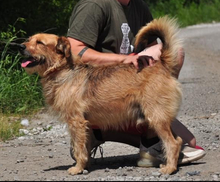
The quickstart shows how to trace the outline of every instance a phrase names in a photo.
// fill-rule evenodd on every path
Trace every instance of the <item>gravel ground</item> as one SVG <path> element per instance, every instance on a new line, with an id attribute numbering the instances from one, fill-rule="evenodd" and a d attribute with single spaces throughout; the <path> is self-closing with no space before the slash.
<path id="1" fill-rule="evenodd" d="M 178 119 L 187 126 L 192 133 L 196 136 L 198 145 L 202 146 L 207 152 L 205 157 L 191 164 L 179 166 L 177 173 L 170 175 L 161 175 L 158 168 L 141 168 L 136 166 L 136 162 L 139 150 L 128 145 L 111 142 L 107 142 L 102 145 L 104 156 L 102 159 L 99 151 L 93 161 L 90 171 L 85 170 L 81 175 L 72 176 L 67 174 L 67 169 L 75 163 L 71 158 L 69 152 L 69 144 L 70 138 L 65 125 L 61 123 L 55 118 L 51 117 L 44 109 L 32 118 L 27 118 L 30 124 L 22 130 L 26 135 L 0 144 L 0 180 L 3 181 L 88 181 L 220 181 L 220 166 L 218 161 L 220 157 L 220 80 L 219 82 L 220 74 L 220 24 L 215 24 L 207 24 L 189 27 L 180 30 L 181 35 L 185 41 L 186 60 L 179 79 L 183 87 L 183 102 L 179 114 Z"/>

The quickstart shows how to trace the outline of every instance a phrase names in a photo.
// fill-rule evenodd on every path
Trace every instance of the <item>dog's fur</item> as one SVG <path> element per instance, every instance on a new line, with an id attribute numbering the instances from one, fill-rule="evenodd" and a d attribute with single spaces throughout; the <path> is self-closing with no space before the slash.
<path id="1" fill-rule="evenodd" d="M 27 57 L 22 64 L 28 73 L 37 73 L 42 77 L 41 81 L 46 102 L 56 113 L 59 113 L 60 119 L 67 123 L 74 143 L 74 153 L 76 160 L 76 166 L 72 167 L 67 171 L 71 174 L 76 174 L 81 173 L 88 163 L 90 151 L 90 140 L 89 135 L 91 125 L 96 125 L 103 129 L 112 128 L 114 129 L 125 128 L 130 125 L 137 125 L 145 123 L 156 132 L 161 139 L 163 143 L 166 160 L 166 164 L 161 166 L 160 172 L 171 174 L 177 169 L 177 163 L 182 141 L 180 137 L 174 138 L 171 129 L 171 123 L 176 116 L 181 102 L 181 90 L 179 82 L 172 76 L 178 64 L 177 57 L 181 45 L 176 35 L 178 27 L 176 21 L 167 17 L 154 20 L 140 30 L 137 36 L 135 45 L 137 49 L 142 49 L 146 47 L 148 40 L 150 36 L 158 36 L 163 42 L 161 61 L 157 61 L 153 66 L 144 68 L 138 73 L 134 65 L 120 64 L 109 66 L 95 66 L 81 63 L 80 58 L 71 54 L 70 45 L 67 38 L 58 36 L 51 34 L 37 34 L 30 37 L 27 41 L 20 45 L 20 50 L 21 54 Z"/>

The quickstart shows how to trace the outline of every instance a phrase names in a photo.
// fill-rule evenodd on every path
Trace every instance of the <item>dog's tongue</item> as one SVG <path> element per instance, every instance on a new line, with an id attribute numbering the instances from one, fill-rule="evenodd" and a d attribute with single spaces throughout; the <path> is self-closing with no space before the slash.
<path id="1" fill-rule="evenodd" d="M 26 66 L 32 62 L 30 61 L 26 61 L 21 64 L 21 65 L 23 68 L 28 67 Z"/>

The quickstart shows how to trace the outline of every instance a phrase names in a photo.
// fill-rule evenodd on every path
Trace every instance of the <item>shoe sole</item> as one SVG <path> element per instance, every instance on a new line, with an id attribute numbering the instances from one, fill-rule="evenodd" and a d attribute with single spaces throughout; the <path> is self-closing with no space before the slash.
<path id="1" fill-rule="evenodd" d="M 151 155 L 147 153 L 143 152 L 144 153 L 140 153 L 140 158 L 137 162 L 137 166 L 142 167 L 159 167 L 163 162 L 160 160 L 159 160 Z M 194 157 L 190 157 L 183 159 L 178 160 L 178 165 L 183 164 L 185 164 L 193 162 L 198 160 L 202 158 L 207 154 L 205 153 L 207 152 L 203 151 L 201 153 Z"/>
<path id="2" fill-rule="evenodd" d="M 198 160 L 202 158 L 206 155 L 206 152 L 204 151 L 200 151 L 202 152 L 194 157 L 191 157 L 185 158 L 178 160 L 178 164 L 185 164 L 193 162 Z"/>
<path id="3" fill-rule="evenodd" d="M 160 164 L 162 164 L 162 161 L 161 161 L 149 154 L 144 152 L 141 152 L 140 154 L 140 158 L 137 162 L 137 166 L 142 167 L 159 167 Z"/>

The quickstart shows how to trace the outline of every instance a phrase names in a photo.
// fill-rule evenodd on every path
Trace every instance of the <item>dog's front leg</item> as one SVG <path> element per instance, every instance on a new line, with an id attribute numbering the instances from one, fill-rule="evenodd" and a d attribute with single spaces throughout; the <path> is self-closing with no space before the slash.
<path id="1" fill-rule="evenodd" d="M 88 144 L 87 146 L 88 140 L 88 135 L 89 129 L 87 125 L 88 125 L 88 121 L 84 120 L 79 121 L 79 120 L 75 121 L 70 122 L 72 123 L 67 123 L 69 124 L 69 128 L 73 143 L 74 156 L 76 160 L 76 164 L 75 166 L 68 169 L 68 173 L 72 175 L 81 174 L 87 165 L 89 160 Z"/>

